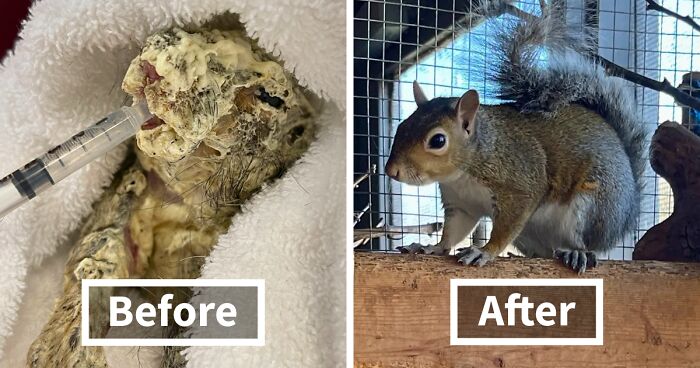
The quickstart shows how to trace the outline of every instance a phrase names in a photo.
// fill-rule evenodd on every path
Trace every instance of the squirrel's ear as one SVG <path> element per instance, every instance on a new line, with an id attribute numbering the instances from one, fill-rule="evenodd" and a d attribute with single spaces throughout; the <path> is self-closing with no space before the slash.
<path id="1" fill-rule="evenodd" d="M 469 90 L 459 99 L 457 106 L 457 119 L 467 134 L 471 134 L 474 130 L 474 126 L 476 115 L 479 105 L 479 96 L 476 90 Z"/>
<path id="2" fill-rule="evenodd" d="M 428 100 L 423 91 L 421 87 L 417 81 L 413 81 L 413 91 L 414 99 L 417 105 L 420 106 L 428 102 Z"/>

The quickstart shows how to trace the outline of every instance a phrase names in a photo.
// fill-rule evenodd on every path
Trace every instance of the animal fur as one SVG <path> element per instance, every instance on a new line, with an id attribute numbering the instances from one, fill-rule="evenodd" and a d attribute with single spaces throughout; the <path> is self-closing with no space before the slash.
<path id="1" fill-rule="evenodd" d="M 634 110 L 635 104 L 621 80 L 605 75 L 603 68 L 584 55 L 588 47 L 587 36 L 573 37 L 566 28 L 563 8 L 557 3 L 544 7 L 541 16 L 525 15 L 517 22 L 505 17 L 500 19 L 494 39 L 489 45 L 492 55 L 484 66 L 487 75 L 503 103 L 499 105 L 481 105 L 477 91 L 468 91 L 460 98 L 426 98 L 418 84 L 414 84 L 414 95 L 419 108 L 398 127 L 386 171 L 393 178 L 411 184 L 439 183 L 446 217 L 443 236 L 437 247 L 410 246 L 407 251 L 448 252 L 468 235 L 482 217 L 491 217 L 494 223 L 490 241 L 482 248 L 466 247 L 456 255 L 463 264 L 483 265 L 501 253 L 510 242 L 526 256 L 557 257 L 579 272 L 596 264 L 596 255 L 612 248 L 634 225 L 639 213 L 646 148 L 646 130 Z M 485 1 L 472 19 L 480 22 L 504 14 L 510 5 L 508 1 Z M 432 148 L 432 139 L 442 135 L 444 144 Z M 544 49 L 548 58 L 540 60 Z"/>
<path id="2" fill-rule="evenodd" d="M 565 5 L 555 1 L 543 10 L 544 15 L 517 22 L 506 22 L 494 39 L 491 50 L 496 50 L 497 67 L 487 73 L 497 87 L 497 94 L 500 99 L 511 102 L 514 107 L 524 113 L 539 113 L 551 118 L 567 106 L 574 104 L 583 106 L 599 114 L 615 132 L 622 143 L 632 169 L 636 186 L 629 201 L 631 206 L 621 219 L 614 218 L 610 221 L 623 221 L 620 230 L 603 239 L 611 245 L 635 224 L 639 215 L 644 170 L 647 166 L 646 155 L 648 148 L 648 132 L 635 110 L 636 104 L 624 80 L 607 75 L 603 67 L 585 55 L 595 50 L 589 30 L 585 29 L 578 32 L 568 29 L 565 20 Z M 486 18 L 502 11 L 503 1 L 494 1 L 485 3 L 480 13 Z M 538 61 L 543 49 L 548 51 L 546 63 Z"/>
<path id="3" fill-rule="evenodd" d="M 93 213 L 83 227 L 78 242 L 71 252 L 64 276 L 64 288 L 45 327 L 30 348 L 27 359 L 27 367 L 107 367 L 103 348 L 80 345 L 80 280 L 85 279 L 136 278 L 197 278 L 206 257 L 221 234 L 226 232 L 233 216 L 241 211 L 242 205 L 265 185 L 278 177 L 305 152 L 315 135 L 315 113 L 304 92 L 273 58 L 264 53 L 240 33 L 201 29 L 191 33 L 177 29 L 152 36 L 139 57 L 135 58 L 125 80 L 123 88 L 137 99 L 147 99 L 149 108 L 158 115 L 142 127 L 132 148 L 132 153 L 108 189 L 95 205 Z M 208 55 L 205 70 L 195 63 L 179 63 L 191 56 L 182 51 L 191 37 L 201 43 L 196 51 L 228 44 L 232 50 L 242 50 L 239 59 L 250 58 L 250 64 L 216 65 L 217 55 Z M 108 331 L 108 306 L 98 301 L 107 300 L 110 290 L 103 287 L 90 305 L 90 332 L 93 337 L 104 337 Z M 180 349 L 166 349 L 162 367 L 172 368 L 182 366 L 184 360 L 179 354 Z M 188 290 L 175 290 L 174 304 L 187 301 L 190 296 Z M 147 60 L 155 62 L 156 56 L 181 68 L 170 74 L 165 73 L 172 65 L 150 64 Z M 156 302 L 166 289 L 148 289 L 146 296 Z"/>

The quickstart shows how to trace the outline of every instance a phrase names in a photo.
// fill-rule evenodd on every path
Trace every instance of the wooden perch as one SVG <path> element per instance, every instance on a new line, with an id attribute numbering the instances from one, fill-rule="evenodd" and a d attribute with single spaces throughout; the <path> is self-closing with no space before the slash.
<path id="1" fill-rule="evenodd" d="M 652 139 L 650 155 L 652 168 L 661 176 L 669 182 L 674 195 L 674 210 L 670 217 L 648 230 L 635 247 L 632 259 L 677 261 L 700 261 L 700 138 L 687 129 L 676 123 L 668 121 L 659 126 Z"/>
<path id="2" fill-rule="evenodd" d="M 450 346 L 449 317 L 449 283 L 451 278 L 574 278 L 578 276 L 552 259 L 499 259 L 483 267 L 467 267 L 457 264 L 454 258 L 419 255 L 398 255 L 356 252 L 354 278 L 354 361 L 357 368 L 412 368 L 533 367 L 543 368 L 674 367 L 697 367 L 700 361 L 700 292 L 700 265 L 693 263 L 668 263 L 652 261 L 602 261 L 599 267 L 586 271 L 584 278 L 604 278 L 604 346 Z"/>

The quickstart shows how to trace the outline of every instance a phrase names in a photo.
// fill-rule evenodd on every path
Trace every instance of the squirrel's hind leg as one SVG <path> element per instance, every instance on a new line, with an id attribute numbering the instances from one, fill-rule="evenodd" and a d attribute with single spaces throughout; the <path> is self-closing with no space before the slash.
<path id="1" fill-rule="evenodd" d="M 580 274 L 584 273 L 586 269 L 597 266 L 597 254 L 592 251 L 599 249 L 591 246 L 588 240 L 584 240 L 584 234 L 590 226 L 591 211 L 595 206 L 593 198 L 587 194 L 579 194 L 566 204 L 556 203 L 550 203 L 540 207 L 528 227 L 521 236 L 520 241 L 529 241 L 529 245 L 524 249 L 537 250 L 540 256 L 549 256 L 553 255 L 555 259 L 561 260 L 564 264 Z"/>
<path id="2" fill-rule="evenodd" d="M 566 239 L 561 246 L 553 249 L 553 257 L 561 261 L 580 275 L 584 273 L 587 268 L 592 268 L 598 266 L 598 261 L 597 254 L 591 250 L 583 240 L 582 233 L 583 223 L 581 222 L 577 228 L 572 230 L 567 242 Z M 567 247 L 566 243 L 569 243 Z"/>
<path id="3" fill-rule="evenodd" d="M 598 261 L 596 253 L 590 251 L 579 249 L 556 249 L 554 252 L 554 258 L 562 261 L 567 266 L 578 272 L 578 274 L 583 274 L 587 268 L 597 267 Z"/>

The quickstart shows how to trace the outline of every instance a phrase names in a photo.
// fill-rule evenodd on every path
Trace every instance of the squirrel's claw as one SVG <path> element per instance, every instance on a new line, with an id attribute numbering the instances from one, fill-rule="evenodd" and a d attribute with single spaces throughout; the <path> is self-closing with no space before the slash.
<path id="1" fill-rule="evenodd" d="M 598 263 L 596 254 L 592 252 L 583 250 L 570 250 L 558 249 L 554 251 L 554 258 L 562 261 L 567 266 L 578 272 L 579 275 L 584 273 L 587 268 L 597 267 Z"/>
<path id="2" fill-rule="evenodd" d="M 459 248 L 456 255 L 458 262 L 464 265 L 468 265 L 483 266 L 494 258 L 490 253 L 484 251 L 480 248 L 475 247 Z"/>
<path id="3" fill-rule="evenodd" d="M 433 245 L 428 245 L 424 246 L 419 243 L 413 243 L 407 246 L 400 246 L 395 249 L 399 250 L 401 253 L 414 254 L 425 254 L 442 255 L 445 253 L 441 247 Z"/>

